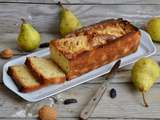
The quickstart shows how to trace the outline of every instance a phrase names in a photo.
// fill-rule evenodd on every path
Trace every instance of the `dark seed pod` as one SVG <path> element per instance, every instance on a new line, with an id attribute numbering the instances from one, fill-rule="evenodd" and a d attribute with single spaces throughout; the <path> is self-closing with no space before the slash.
<path id="1" fill-rule="evenodd" d="M 48 42 L 46 43 L 41 43 L 39 47 L 40 48 L 44 48 L 49 47 L 49 43 Z"/>
<path id="2" fill-rule="evenodd" d="M 115 98 L 117 94 L 116 95 L 116 91 L 113 87 L 110 91 L 110 96 L 111 98 Z"/>
<path id="3" fill-rule="evenodd" d="M 75 99 L 68 99 L 64 100 L 64 105 L 73 104 L 71 103 L 75 103 L 79 102 Z"/>

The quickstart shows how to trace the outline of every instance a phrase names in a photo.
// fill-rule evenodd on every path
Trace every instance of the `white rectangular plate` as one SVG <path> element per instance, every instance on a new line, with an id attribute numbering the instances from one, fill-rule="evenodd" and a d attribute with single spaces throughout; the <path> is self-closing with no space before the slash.
<path id="1" fill-rule="evenodd" d="M 80 76 L 70 81 L 66 81 L 65 83 L 58 85 L 52 85 L 48 86 L 36 91 L 28 93 L 25 93 L 19 92 L 17 87 L 13 81 L 7 73 L 8 67 L 17 64 L 23 64 L 27 56 L 36 56 L 41 57 L 48 56 L 49 54 L 49 49 L 47 48 L 45 49 L 44 49 L 26 56 L 21 57 L 10 61 L 4 65 L 3 70 L 3 81 L 6 86 L 7 87 L 12 91 L 24 99 L 31 102 L 35 102 L 41 100 L 45 98 L 56 94 L 71 88 L 83 83 L 91 80 L 95 78 L 103 75 L 109 71 L 114 63 L 114 62 L 105 65 L 99 68 L 87 73 Z M 142 37 L 141 38 L 141 43 L 139 49 L 134 53 L 128 56 L 122 58 L 122 62 L 121 67 L 132 63 L 139 59 L 140 57 L 153 55 L 156 51 L 156 49 L 154 45 L 151 40 L 150 36 L 144 31 L 141 30 Z"/>

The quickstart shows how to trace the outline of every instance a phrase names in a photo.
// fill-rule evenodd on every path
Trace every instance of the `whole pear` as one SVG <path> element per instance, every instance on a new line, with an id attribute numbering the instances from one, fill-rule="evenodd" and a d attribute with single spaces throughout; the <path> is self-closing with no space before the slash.
<path id="1" fill-rule="evenodd" d="M 38 31 L 29 23 L 28 23 L 23 19 L 22 18 L 22 23 L 20 28 L 20 32 L 17 40 L 18 42 L 19 47 L 24 51 L 32 51 L 39 47 L 41 41 L 41 37 Z"/>
<path id="2" fill-rule="evenodd" d="M 151 37 L 153 41 L 158 42 L 160 42 L 160 17 L 154 17 L 156 18 L 152 18 L 151 21 L 150 19 L 147 25 L 147 30 Z"/>
<path id="3" fill-rule="evenodd" d="M 61 3 L 59 1 L 60 8 L 61 6 L 60 15 L 60 32 L 62 36 L 64 36 L 69 33 L 75 31 L 77 29 L 81 28 L 81 24 L 79 20 L 74 14 L 73 12 L 68 9 L 63 7 Z"/>
<path id="4" fill-rule="evenodd" d="M 142 92 L 144 103 L 147 108 L 148 105 L 145 99 L 144 94 L 146 92 L 150 90 L 150 89 L 158 78 L 159 78 L 160 74 L 160 70 L 159 66 L 153 59 L 144 57 L 140 59 L 134 64 L 134 65 L 131 72 L 131 75 L 134 86 L 140 91 Z"/>

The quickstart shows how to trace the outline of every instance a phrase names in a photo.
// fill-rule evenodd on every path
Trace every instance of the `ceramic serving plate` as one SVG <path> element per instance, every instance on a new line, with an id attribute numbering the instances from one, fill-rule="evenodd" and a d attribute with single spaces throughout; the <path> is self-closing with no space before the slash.
<path id="1" fill-rule="evenodd" d="M 33 56 L 44 57 L 49 55 L 49 49 L 47 48 L 31 54 L 30 54 L 26 56 L 20 57 L 16 59 L 10 61 L 4 65 L 3 70 L 3 81 L 6 87 L 8 88 L 22 98 L 26 100 L 31 102 L 35 102 L 41 100 L 45 98 L 56 94 L 71 88 L 81 84 L 88 81 L 93 80 L 93 79 L 103 75 L 108 72 L 111 68 L 115 61 L 109 64 L 107 64 L 99 68 L 82 75 L 70 81 L 66 81 L 65 83 L 57 85 L 52 85 L 45 87 L 33 92 L 27 93 L 25 93 L 19 92 L 17 87 L 13 81 L 7 73 L 8 67 L 17 64 L 23 64 L 27 56 Z M 122 58 L 122 63 L 120 67 L 133 63 L 141 57 L 145 56 L 149 56 L 153 55 L 156 51 L 156 49 L 154 45 L 151 40 L 150 36 L 144 31 L 141 30 L 142 37 L 141 38 L 141 43 L 139 49 L 134 53 L 128 56 Z"/>

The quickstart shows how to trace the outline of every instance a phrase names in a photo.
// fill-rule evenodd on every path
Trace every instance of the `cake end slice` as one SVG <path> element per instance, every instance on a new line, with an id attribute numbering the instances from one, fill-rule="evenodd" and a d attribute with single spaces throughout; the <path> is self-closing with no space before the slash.
<path id="1" fill-rule="evenodd" d="M 38 89 L 42 87 L 40 84 L 33 75 L 32 75 L 30 70 L 24 65 L 13 65 L 15 66 L 11 66 L 9 67 L 7 73 L 8 71 L 8 73 L 14 81 L 16 84 L 20 92 L 31 92 Z"/>

